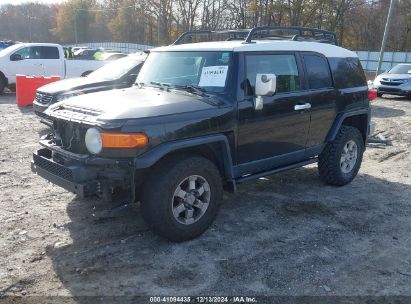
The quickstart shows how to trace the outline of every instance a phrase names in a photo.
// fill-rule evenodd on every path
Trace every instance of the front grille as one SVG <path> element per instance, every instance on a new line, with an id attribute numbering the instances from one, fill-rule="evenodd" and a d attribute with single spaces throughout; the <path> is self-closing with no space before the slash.
<path id="1" fill-rule="evenodd" d="M 52 102 L 53 100 L 53 96 L 49 94 L 45 93 L 37 92 L 35 97 L 37 102 L 41 104 L 48 104 Z"/>
<path id="2" fill-rule="evenodd" d="M 384 78 L 379 82 L 384 85 L 394 86 L 398 86 L 405 83 L 406 82 L 408 82 L 408 79 L 390 79 Z"/>
<path id="3" fill-rule="evenodd" d="M 72 170 L 47 159 L 40 156 L 36 154 L 33 154 L 33 161 L 35 165 L 55 175 L 67 180 L 72 181 L 73 177 Z"/>
<path id="4" fill-rule="evenodd" d="M 57 134 L 56 134 L 61 140 L 62 148 L 68 151 L 79 154 L 88 154 L 88 151 L 86 147 L 84 142 L 85 134 L 88 128 L 79 124 L 74 122 L 70 122 L 62 120 L 54 120 L 54 128 Z"/>

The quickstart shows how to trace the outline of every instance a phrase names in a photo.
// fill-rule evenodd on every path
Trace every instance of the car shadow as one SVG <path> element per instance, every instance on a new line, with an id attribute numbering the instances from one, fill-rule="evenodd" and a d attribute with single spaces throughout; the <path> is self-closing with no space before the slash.
<path id="1" fill-rule="evenodd" d="M 372 117 L 379 118 L 399 117 L 405 115 L 405 111 L 400 109 L 396 109 L 394 108 L 377 105 L 375 105 L 373 104 L 371 108 L 372 113 Z"/>
<path id="2" fill-rule="evenodd" d="M 387 95 L 384 95 L 378 98 L 380 98 L 386 100 L 403 101 L 411 101 L 411 98 L 407 96 L 403 96 L 391 95 L 385 94 Z"/>
<path id="3" fill-rule="evenodd" d="M 0 104 L 16 104 L 15 93 L 9 91 L 7 92 L 3 92 L 5 93 L 0 94 Z"/>
<path id="4" fill-rule="evenodd" d="M 137 205 L 122 216 L 103 220 L 96 219 L 92 215 L 95 210 L 103 207 L 94 199 L 83 200 L 75 199 L 68 203 L 67 212 L 71 221 L 64 226 L 69 231 L 72 242 L 60 247 L 48 246 L 46 251 L 51 260 L 55 273 L 68 291 L 80 303 L 90 303 L 90 296 L 124 296 L 239 295 L 249 294 L 258 295 L 301 295 L 306 294 L 323 295 L 328 293 L 321 287 L 324 283 L 337 293 L 354 294 L 365 290 L 375 294 L 378 290 L 371 282 L 388 279 L 377 272 L 386 267 L 379 262 L 382 255 L 403 254 L 410 259 L 409 250 L 411 240 L 401 239 L 402 246 L 396 246 L 393 237 L 411 229 L 410 221 L 404 219 L 411 211 L 409 200 L 411 189 L 409 185 L 389 181 L 360 173 L 352 183 L 343 187 L 324 186 L 318 175 L 316 167 L 310 166 L 275 175 L 239 186 L 237 194 L 225 194 L 223 205 L 216 220 L 204 234 L 193 240 L 182 243 L 171 243 L 153 234 L 144 223 Z M 411 282 L 411 278 L 402 277 L 408 287 Z M 392 262 L 390 272 L 399 266 Z M 120 300 L 127 303 L 127 297 Z"/>

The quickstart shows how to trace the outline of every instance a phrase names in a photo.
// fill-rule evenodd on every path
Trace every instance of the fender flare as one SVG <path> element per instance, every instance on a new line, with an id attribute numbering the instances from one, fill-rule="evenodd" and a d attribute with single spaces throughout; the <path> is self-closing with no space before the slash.
<path id="1" fill-rule="evenodd" d="M 232 160 L 230 147 L 228 142 L 227 137 L 221 134 L 212 135 L 194 138 L 191 138 L 180 140 L 164 143 L 157 146 L 151 150 L 138 157 L 134 159 L 134 169 L 145 169 L 150 167 L 157 163 L 159 160 L 170 153 L 183 149 L 202 145 L 207 144 L 215 143 L 219 144 L 221 148 L 223 153 L 222 158 L 223 156 L 224 171 L 225 177 L 231 180 L 234 178 L 233 169 L 233 164 Z"/>
<path id="2" fill-rule="evenodd" d="M 371 117 L 370 108 L 365 108 L 367 109 L 361 109 L 347 112 L 338 114 L 329 132 L 328 132 L 325 142 L 329 142 L 333 141 L 336 137 L 341 126 L 343 122 L 346 118 L 359 115 L 364 115 L 364 113 L 367 117 L 367 134 L 368 136 L 370 120 Z"/>

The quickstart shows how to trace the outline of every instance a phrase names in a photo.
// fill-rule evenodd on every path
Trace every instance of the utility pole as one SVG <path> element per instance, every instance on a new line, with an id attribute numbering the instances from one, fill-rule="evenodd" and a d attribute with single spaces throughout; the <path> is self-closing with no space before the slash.
<path id="1" fill-rule="evenodd" d="M 377 76 L 379 73 L 381 69 L 382 61 L 383 59 L 386 42 L 389 30 L 391 16 L 392 14 L 394 2 L 396 0 L 391 0 L 389 8 L 383 36 L 380 53 L 379 55 L 378 66 L 375 76 Z"/>
<path id="2" fill-rule="evenodd" d="M 77 26 L 77 9 L 74 9 L 74 29 L 75 39 L 75 43 L 78 44 Z"/>
<path id="3" fill-rule="evenodd" d="M 162 0 L 160 0 L 159 3 L 159 10 L 157 24 L 157 36 L 158 46 L 160 46 L 160 34 L 161 20 L 162 10 L 161 12 L 162 8 Z"/>

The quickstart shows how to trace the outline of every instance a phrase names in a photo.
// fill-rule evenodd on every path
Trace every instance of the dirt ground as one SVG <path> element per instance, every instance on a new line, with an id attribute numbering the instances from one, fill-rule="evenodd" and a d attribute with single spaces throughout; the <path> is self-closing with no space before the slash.
<path id="1" fill-rule="evenodd" d="M 123 296 L 146 295 L 152 296 L 217 295 L 315 295 L 411 295 L 411 101 L 404 98 L 379 98 L 373 105 L 373 118 L 377 123 L 377 130 L 392 142 L 392 146 L 377 145 L 368 146 L 359 175 L 350 185 L 338 188 L 324 185 L 319 178 L 315 164 L 239 186 L 237 194 L 226 194 L 222 208 L 211 229 L 197 239 L 180 244 L 170 243 L 151 233 L 143 222 L 138 206 L 116 218 L 103 220 L 93 217 L 93 212 L 106 207 L 96 200 L 79 200 L 75 196 L 31 173 L 30 168 L 31 152 L 38 148 L 37 139 L 47 130 L 35 117 L 31 108 L 18 109 L 13 93 L 0 96 L 0 298 L 5 295 L 74 296 L 73 302 L 88 303 L 81 296 Z"/>

